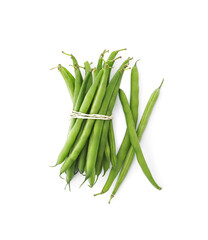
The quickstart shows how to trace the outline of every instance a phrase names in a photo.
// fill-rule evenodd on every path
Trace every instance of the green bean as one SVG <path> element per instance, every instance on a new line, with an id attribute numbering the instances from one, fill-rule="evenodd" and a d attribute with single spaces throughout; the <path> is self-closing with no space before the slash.
<path id="1" fill-rule="evenodd" d="M 103 66 L 103 58 L 105 53 L 109 52 L 109 51 L 105 49 L 100 55 L 97 65 L 96 70 L 94 72 L 94 77 L 95 79 L 97 75 L 102 68 Z"/>
<path id="2" fill-rule="evenodd" d="M 92 133 L 89 140 L 89 144 L 87 156 L 86 165 L 86 171 L 87 169 L 86 175 L 86 179 L 90 176 L 92 172 L 95 167 L 98 151 L 100 139 L 104 122 L 103 120 L 96 120 Z M 116 98 L 118 91 L 117 92 L 113 89 L 118 89 L 120 84 L 123 73 L 124 67 L 129 63 L 130 59 L 129 57 L 127 60 L 123 62 L 123 63 L 110 82 L 107 89 L 111 90 L 110 97 L 106 94 L 105 98 L 101 107 L 99 114 L 106 114 L 108 107 L 108 105 L 111 105 L 113 96 L 116 95 L 114 98 Z M 112 89 L 112 87 L 113 83 L 115 85 Z M 101 162 L 100 165 L 98 166 L 101 166 Z M 109 121 L 104 121 L 107 122 Z"/>
<path id="3" fill-rule="evenodd" d="M 102 163 L 104 171 L 103 177 L 104 176 L 110 167 L 110 159 L 107 158 L 105 154 L 102 162 Z"/>
<path id="4" fill-rule="evenodd" d="M 62 51 L 62 53 L 64 53 L 66 55 L 71 56 L 71 60 L 72 58 L 75 74 L 75 81 L 74 96 L 74 104 L 76 104 L 76 101 L 81 87 L 83 79 L 82 76 L 77 60 L 72 54 L 68 54 Z"/>
<path id="5" fill-rule="evenodd" d="M 117 162 L 116 151 L 115 138 L 114 134 L 113 125 L 112 121 L 110 121 L 109 126 L 109 130 L 108 137 L 109 141 L 110 153 L 110 157 L 111 163 L 113 168 L 116 168 Z"/>
<path id="6" fill-rule="evenodd" d="M 82 134 L 82 136 L 79 142 L 78 142 L 70 155 L 65 161 L 61 168 L 60 173 L 61 174 L 75 161 L 80 152 L 83 148 L 91 132 L 91 130 L 94 124 L 95 120 L 91 119 L 88 119 Z M 108 107 L 109 102 L 111 99 L 111 97 L 114 93 L 114 89 L 117 83 L 120 79 L 123 73 L 123 69 L 129 61 L 130 59 L 128 58 L 122 65 L 122 70 L 118 70 L 110 82 L 104 94 L 105 95 L 101 108 L 102 109 L 106 108 L 107 105 Z M 91 109 L 91 113 L 97 113 L 98 109 L 99 107 L 100 109 L 100 104 L 98 107 L 96 104 L 97 99 L 95 98 L 93 105 Z M 96 97 L 99 96 L 99 100 L 103 101 L 102 100 L 98 94 L 97 92 Z M 90 176 L 92 172 L 89 173 L 87 177 L 89 177 Z M 89 152 L 90 146 L 90 142 L 89 145 L 88 150 Z M 90 172 L 92 169 L 91 167 Z M 99 72 L 98 76 L 100 74 Z M 77 120 L 76 124 L 78 122 Z M 99 91 L 100 87 L 98 90 Z M 99 121 L 102 122 L 104 121 Z M 95 108 L 94 106 L 95 104 Z"/>
<path id="7" fill-rule="evenodd" d="M 72 179 L 73 178 L 75 173 L 75 168 L 76 164 L 74 161 L 74 163 L 71 167 L 67 169 L 66 174 L 66 181 L 68 186 L 69 184 L 69 190 L 71 190 L 70 187 L 70 183 Z"/>
<path id="8" fill-rule="evenodd" d="M 79 132 L 83 119 L 77 119 L 76 123 L 75 124 L 68 135 L 64 146 L 58 157 L 56 165 L 60 164 L 64 161 L 68 154 L 70 149 L 72 146 Z M 87 113 L 90 106 L 96 93 L 96 91 L 102 78 L 103 74 L 103 70 L 101 70 L 97 76 L 95 80 L 87 93 L 80 108 L 80 112 L 85 113 Z"/>
<path id="9" fill-rule="evenodd" d="M 86 157 L 88 146 L 88 141 L 87 141 L 80 154 L 78 160 L 78 168 L 80 173 L 83 174 L 84 172 L 85 165 L 86 161 Z"/>
<path id="10" fill-rule="evenodd" d="M 75 78 L 73 76 L 67 69 L 60 64 L 58 66 L 58 70 L 59 70 L 64 79 L 69 93 L 72 100 L 73 102 L 74 92 Z"/>
<path id="11" fill-rule="evenodd" d="M 134 121 L 128 101 L 125 94 L 123 90 L 120 89 L 119 91 L 119 95 L 125 115 L 126 120 L 127 128 L 129 135 L 130 141 L 136 153 L 137 159 L 140 166 L 143 172 L 152 185 L 159 190 L 162 188 L 160 187 L 159 187 L 152 176 L 152 175 L 146 163 L 141 149 L 140 146 L 136 131 L 134 127 L 135 124 Z"/>
<path id="12" fill-rule="evenodd" d="M 135 63 L 134 67 L 132 68 L 131 75 L 131 85 L 130 102 L 130 106 L 132 113 L 135 124 L 135 127 L 137 122 L 138 116 L 139 98 L 139 75 L 137 67 L 137 65 L 138 59 Z"/>
<path id="13" fill-rule="evenodd" d="M 107 139 L 105 150 L 105 154 L 104 154 L 107 160 L 110 162 L 111 154 L 110 149 L 109 142 Z"/>
<path id="14" fill-rule="evenodd" d="M 85 74 L 86 76 L 88 72 L 92 71 L 91 68 L 90 64 L 87 60 L 84 64 L 85 68 Z M 88 80 L 88 84 L 87 85 L 85 95 L 87 93 L 92 84 L 92 74 Z"/>
<path id="15" fill-rule="evenodd" d="M 94 169 L 91 175 L 88 180 L 89 180 L 89 184 L 91 184 L 88 186 L 92 187 L 93 187 L 93 186 L 95 183 L 95 169 Z"/>
<path id="16" fill-rule="evenodd" d="M 140 142 L 141 140 L 141 138 L 148 122 L 149 118 L 151 114 L 155 104 L 159 96 L 161 85 L 162 87 L 163 82 L 163 80 L 161 84 L 154 92 L 153 92 L 145 108 L 142 118 L 140 122 L 137 131 L 137 135 Z M 131 146 L 129 150 L 125 161 L 121 171 L 119 175 L 115 186 L 111 195 L 110 201 L 113 197 L 114 197 L 119 188 L 121 184 L 125 178 L 133 160 L 135 153 L 134 148 Z"/>

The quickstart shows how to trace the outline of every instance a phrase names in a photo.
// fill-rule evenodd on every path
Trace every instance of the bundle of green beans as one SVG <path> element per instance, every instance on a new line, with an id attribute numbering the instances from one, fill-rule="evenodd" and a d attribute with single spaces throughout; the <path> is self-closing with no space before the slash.
<path id="1" fill-rule="evenodd" d="M 104 60 L 104 56 L 108 51 L 104 50 L 100 55 L 96 68 L 92 68 L 88 61 L 84 62 L 85 75 L 83 79 L 77 59 L 71 54 L 63 53 L 71 57 L 73 63 L 74 73 L 74 77 L 66 68 L 59 64 L 57 67 L 64 79 L 73 104 L 73 112 L 81 115 L 71 119 L 68 133 L 66 141 L 59 155 L 55 166 L 62 164 L 60 171 L 60 175 L 65 174 L 66 178 L 66 182 L 70 190 L 70 183 L 76 173 L 81 173 L 84 177 L 84 183 L 88 179 L 90 188 L 96 183 L 102 171 L 104 176 L 107 171 L 111 169 L 106 182 L 101 192 L 95 195 L 103 194 L 108 191 L 117 176 L 118 176 L 115 186 L 111 195 L 110 200 L 114 197 L 120 186 L 126 176 L 136 153 L 137 160 L 144 174 L 152 185 L 160 191 L 161 187 L 156 182 L 153 177 L 146 162 L 139 143 L 146 127 L 151 113 L 158 98 L 163 81 L 159 87 L 152 93 L 146 106 L 137 128 L 138 117 L 139 97 L 139 75 L 136 61 L 131 70 L 131 82 L 130 105 L 124 92 L 120 89 L 120 85 L 124 71 L 129 68 L 129 63 L 132 58 L 127 58 L 121 65 L 111 78 L 111 70 L 116 60 L 122 57 L 117 57 L 117 53 L 127 49 L 121 49 L 116 51 L 111 52 L 107 60 Z M 116 153 L 116 146 L 112 120 L 97 119 L 93 116 L 111 116 L 116 100 L 118 94 L 119 96 L 126 119 L 127 129 L 118 153 Z M 84 114 L 88 114 L 87 120 Z"/>

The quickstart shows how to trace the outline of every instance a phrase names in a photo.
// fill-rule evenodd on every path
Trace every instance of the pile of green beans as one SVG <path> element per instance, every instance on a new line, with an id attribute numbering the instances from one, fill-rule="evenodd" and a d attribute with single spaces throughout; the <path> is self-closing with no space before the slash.
<path id="1" fill-rule="evenodd" d="M 131 79 L 130 104 L 128 101 L 125 92 L 119 88 L 120 86 L 125 69 L 130 69 L 129 64 L 132 58 L 128 58 L 122 63 L 113 76 L 111 76 L 111 70 L 114 66 L 115 61 L 121 57 L 117 57 L 118 53 L 127 49 L 121 49 L 110 53 L 109 57 L 105 61 L 104 56 L 108 51 L 104 50 L 100 55 L 95 69 L 87 60 L 84 64 L 84 67 L 80 66 L 76 58 L 71 54 L 63 53 L 71 57 L 73 65 L 69 65 L 74 68 L 74 75 L 68 70 L 60 64 L 56 67 L 64 79 L 73 104 L 73 111 L 89 114 L 98 114 L 111 116 L 117 96 L 119 95 L 126 121 L 127 129 L 120 147 L 117 154 L 113 123 L 112 120 L 89 119 L 75 118 L 71 118 L 67 138 L 63 147 L 59 155 L 55 166 L 62 164 L 60 170 L 60 178 L 64 174 L 69 190 L 71 181 L 78 172 L 84 176 L 84 180 L 82 184 L 88 179 L 89 185 L 92 188 L 103 171 L 103 177 L 109 169 L 110 171 L 107 180 L 101 192 L 94 196 L 108 192 L 116 177 L 118 177 L 110 198 L 109 203 L 115 195 L 126 176 L 133 160 L 135 153 L 138 162 L 144 174 L 149 181 L 156 189 L 161 190 L 161 188 L 154 179 L 146 162 L 140 145 L 140 141 L 156 102 L 158 98 L 163 81 L 157 89 L 151 95 L 137 127 L 139 102 L 139 74 L 136 61 L 131 70 Z M 80 68 L 84 68 L 85 72 L 83 76 Z"/>

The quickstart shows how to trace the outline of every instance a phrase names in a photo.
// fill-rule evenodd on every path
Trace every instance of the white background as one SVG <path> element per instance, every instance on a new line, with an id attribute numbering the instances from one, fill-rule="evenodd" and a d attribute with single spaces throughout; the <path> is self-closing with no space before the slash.
<path id="1" fill-rule="evenodd" d="M 0 123 L 0 183 L 1 187 L 0 210 L 0 239 L 51 239 L 138 239 L 147 240 L 158 239 L 162 240 L 183 239 L 208 239 L 207 224 L 208 207 L 207 206 L 208 162 L 207 145 L 208 123 L 207 104 L 208 68 L 207 1 L 164 0 L 128 1 L 51 1 L 2 1 L 0 8 L 1 35 L 0 54 L 0 109 L 1 114 Z M 96 62 L 99 55 L 105 48 L 112 50 L 127 47 L 127 52 L 122 52 L 123 59 L 128 56 L 135 57 L 131 64 L 140 59 L 138 66 L 140 74 L 140 117 L 151 92 L 165 79 L 159 98 L 141 142 L 142 149 L 154 176 L 164 190 L 158 191 L 151 186 L 142 173 L 135 158 L 133 164 L 127 177 L 110 205 L 107 203 L 112 189 L 104 195 L 95 198 L 92 194 L 100 191 L 106 178 L 100 179 L 92 190 L 86 184 L 79 190 L 79 185 L 83 179 L 81 175 L 72 180 L 72 192 L 64 191 L 65 182 L 58 177 L 59 168 L 48 168 L 54 163 L 66 137 L 69 123 L 69 116 L 72 106 L 64 81 L 57 70 L 48 71 L 59 63 L 67 67 L 71 62 L 70 58 L 61 54 L 62 50 L 74 54 L 78 59 L 81 66 L 85 60 Z M 120 144 L 126 127 L 125 120 L 119 100 L 117 100 L 114 113 L 117 148 Z M 129 83 L 130 71 L 126 71 L 121 86 L 129 96 Z M 116 67 L 122 62 L 118 61 Z"/>

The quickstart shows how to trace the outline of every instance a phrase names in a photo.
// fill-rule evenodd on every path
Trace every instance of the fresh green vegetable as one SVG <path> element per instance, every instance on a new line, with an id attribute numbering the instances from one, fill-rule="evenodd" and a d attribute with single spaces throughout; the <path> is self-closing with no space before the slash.
<path id="1" fill-rule="evenodd" d="M 63 53 L 71 57 L 73 64 L 75 77 L 64 67 L 60 63 L 57 67 L 64 79 L 73 104 L 73 114 L 78 114 L 79 116 L 71 115 L 69 131 L 65 144 L 58 157 L 56 165 L 61 164 L 60 175 L 65 174 L 67 184 L 70 190 L 71 179 L 79 172 L 85 176 L 84 182 L 88 179 L 90 188 L 97 182 L 103 168 L 104 174 L 110 169 L 110 172 L 107 181 L 100 194 L 107 192 L 118 174 L 119 175 L 112 193 L 110 200 L 114 197 L 121 184 L 125 178 L 133 160 L 135 153 L 140 166 L 148 179 L 157 189 L 161 189 L 155 181 L 145 161 L 139 142 L 146 127 L 148 120 L 159 95 L 160 89 L 162 85 L 153 92 L 148 102 L 136 132 L 138 115 L 139 99 L 139 74 L 136 61 L 131 71 L 131 82 L 130 105 L 123 90 L 119 90 L 124 71 L 129 68 L 128 66 L 131 58 L 126 59 L 112 76 L 111 71 L 116 60 L 122 57 L 117 57 L 117 53 L 127 49 L 121 49 L 111 52 L 107 60 L 104 59 L 104 55 L 109 51 L 104 50 L 100 56 L 96 68 L 93 68 L 88 61 L 84 61 L 84 67 L 80 66 L 76 58 L 71 54 Z M 124 138 L 116 156 L 116 145 L 113 125 L 112 120 L 106 118 L 106 116 L 111 116 L 113 111 L 118 93 L 121 101 L 126 120 L 127 128 Z M 79 68 L 84 68 L 84 80 Z M 105 118 L 100 118 L 103 114 Z"/>

